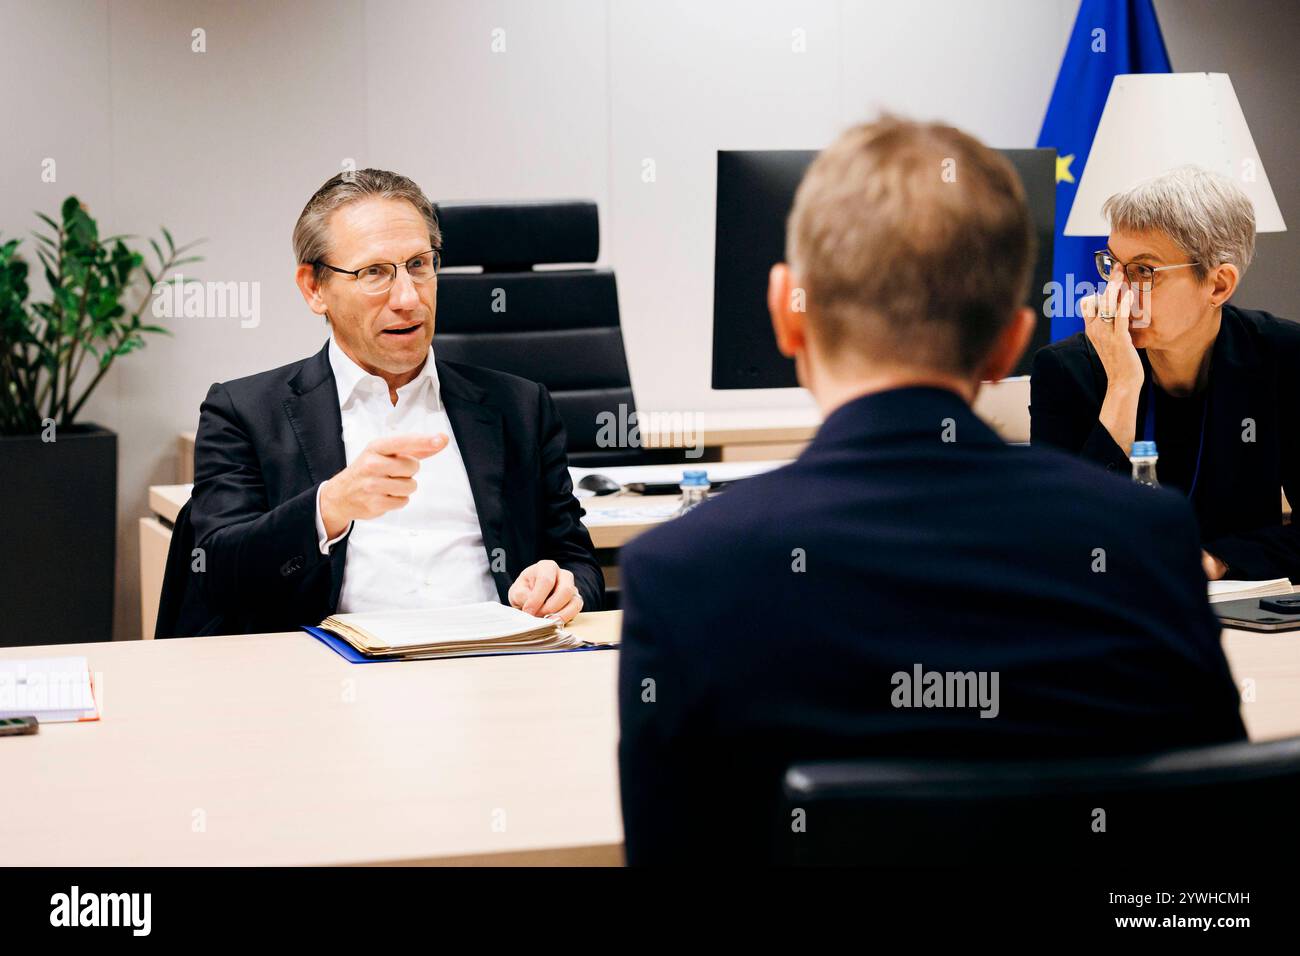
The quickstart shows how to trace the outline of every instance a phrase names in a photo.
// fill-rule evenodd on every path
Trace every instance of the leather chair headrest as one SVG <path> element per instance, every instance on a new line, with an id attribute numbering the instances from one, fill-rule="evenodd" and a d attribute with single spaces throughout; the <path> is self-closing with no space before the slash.
<path id="1" fill-rule="evenodd" d="M 480 202 L 458 201 L 438 204 L 437 209 L 443 240 L 442 266 L 482 266 L 485 271 L 524 271 L 536 264 L 576 263 L 595 263 L 599 252 L 599 226 L 596 203 L 589 200 L 547 200 L 532 202 Z"/>

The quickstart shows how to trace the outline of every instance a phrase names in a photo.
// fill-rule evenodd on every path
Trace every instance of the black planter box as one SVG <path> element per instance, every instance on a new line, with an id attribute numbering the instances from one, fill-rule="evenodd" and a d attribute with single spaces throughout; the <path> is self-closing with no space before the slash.
<path id="1" fill-rule="evenodd" d="M 40 435 L 0 437 L 0 646 L 71 643 L 112 640 L 115 571 L 117 447 L 116 434 L 93 424 L 57 429 L 54 442 L 43 442 Z"/>

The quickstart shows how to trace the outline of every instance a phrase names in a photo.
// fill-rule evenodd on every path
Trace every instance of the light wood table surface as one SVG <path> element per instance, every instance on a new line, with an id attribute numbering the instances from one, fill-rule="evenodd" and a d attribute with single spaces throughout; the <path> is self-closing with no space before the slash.
<path id="1" fill-rule="evenodd" d="M 645 448 L 689 447 L 696 444 L 720 450 L 722 461 L 758 460 L 797 457 L 803 446 L 814 436 L 821 422 L 821 413 L 809 403 L 799 407 L 768 408 L 764 407 L 661 412 L 640 408 L 638 432 Z M 973 409 L 1008 442 L 1027 442 L 1029 438 L 1029 376 L 1018 376 L 982 384 Z M 181 482 L 192 482 L 195 432 L 189 430 L 178 435 L 178 477 Z"/>
<path id="2" fill-rule="evenodd" d="M 44 725 L 36 736 L 0 739 L 0 862 L 9 865 L 269 865 L 386 863 L 619 865 L 623 856 L 616 755 L 616 650 L 500 658 L 351 665 L 305 633 L 0 649 L 0 658 L 84 654 L 102 679 L 103 717 L 96 723 Z M 1223 642 L 1238 682 L 1254 681 L 1242 710 L 1252 740 L 1300 735 L 1300 633 L 1269 635 L 1227 630 Z M 581 614 L 574 627 L 593 641 L 617 638 L 620 612 Z"/>
<path id="3" fill-rule="evenodd" d="M 260 865 L 406 863 L 621 864 L 622 829 L 617 789 L 616 651 L 352 665 L 312 637 L 299 633 L 0 649 L 0 658 L 82 654 L 102 677 L 103 715 L 98 722 L 43 725 L 36 736 L 0 738 L 0 862 L 6 865 Z M 581 615 L 574 629 L 593 640 L 617 639 L 618 611 Z"/>
<path id="4" fill-rule="evenodd" d="M 1243 694 L 1242 715 L 1251 740 L 1261 741 L 1300 735 L 1300 631 L 1271 634 L 1226 629 L 1223 633 L 1223 646 L 1239 690 Z"/>
<path id="5" fill-rule="evenodd" d="M 628 517 L 612 523 L 588 522 L 588 528 L 596 548 L 619 548 L 641 533 L 662 522 L 663 518 L 655 517 L 638 518 L 630 514 L 640 508 L 655 512 L 662 509 L 666 501 L 672 500 L 672 496 L 644 496 L 615 494 L 607 496 L 582 498 L 580 503 L 586 511 L 593 513 L 612 508 L 626 509 L 629 513 Z M 190 497 L 192 485 L 186 484 L 149 486 L 149 507 L 154 514 L 173 524 L 181 509 Z M 698 467 L 708 468 L 708 463 Z M 162 554 L 165 560 L 165 547 Z"/>
<path id="6" fill-rule="evenodd" d="M 153 638 L 172 531 L 171 527 L 190 495 L 192 486 L 187 484 L 149 486 L 149 504 L 152 515 L 139 519 L 141 636 L 145 641 Z M 634 538 L 666 520 L 660 514 L 665 506 L 678 500 L 670 496 L 643 496 L 617 494 L 607 496 L 582 498 L 581 503 L 588 513 L 587 526 L 597 549 L 619 549 Z M 619 509 L 624 513 L 615 520 L 599 521 L 599 512 L 609 509 Z M 617 566 L 604 569 L 607 586 L 616 586 L 618 579 Z"/>

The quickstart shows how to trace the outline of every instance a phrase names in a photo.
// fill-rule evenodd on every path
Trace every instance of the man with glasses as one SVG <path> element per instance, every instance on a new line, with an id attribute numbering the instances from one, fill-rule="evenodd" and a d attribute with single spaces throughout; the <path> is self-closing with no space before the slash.
<path id="1" fill-rule="evenodd" d="M 564 428 L 545 387 L 504 373 L 436 360 L 433 348 L 441 236 L 434 208 L 414 181 L 394 173 L 368 169 L 332 177 L 308 201 L 293 232 L 297 284 L 310 309 L 327 320 L 331 338 L 313 357 L 267 372 L 212 386 L 203 404 L 195 451 L 195 483 L 189 519 L 204 560 L 200 614 L 189 608 L 182 618 L 193 633 L 260 632 L 316 623 L 331 613 L 433 607 L 498 600 L 537 615 L 570 620 L 583 609 L 599 609 L 604 582 L 568 478 Z"/>
<path id="2" fill-rule="evenodd" d="M 1188 496 L 1200 522 L 1203 566 L 1209 579 L 1300 579 L 1300 525 L 1283 523 L 1282 492 L 1294 503 L 1300 496 L 1300 325 L 1229 303 L 1254 255 L 1255 221 L 1251 202 L 1232 180 L 1190 166 L 1170 172 L 1110 198 L 1104 207 L 1112 227 L 1106 248 L 1096 252 L 1096 267 L 1107 284 L 1104 293 L 1081 301 L 1086 331 L 1045 348 L 1034 359 L 1031 392 L 1032 442 L 1062 448 L 1124 475 L 1130 472 L 1129 453 L 1134 440 L 1157 442 L 1159 482 Z"/>

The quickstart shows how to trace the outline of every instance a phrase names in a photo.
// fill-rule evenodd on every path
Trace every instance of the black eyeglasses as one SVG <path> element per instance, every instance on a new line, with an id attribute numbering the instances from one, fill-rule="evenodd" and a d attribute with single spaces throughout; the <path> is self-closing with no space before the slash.
<path id="1" fill-rule="evenodd" d="M 436 277 L 440 266 L 440 253 L 435 248 L 401 263 L 385 262 L 373 263 L 356 270 L 347 270 L 330 265 L 320 260 L 316 260 L 311 264 L 329 269 L 334 272 L 353 276 L 362 294 L 375 295 L 386 293 L 395 282 L 399 266 L 404 267 L 413 282 L 418 283 L 426 282 Z"/>
<path id="2" fill-rule="evenodd" d="M 1197 262 L 1155 267 L 1139 263 L 1122 263 L 1107 250 L 1098 250 L 1094 254 L 1097 269 L 1102 278 L 1110 281 L 1116 267 L 1120 267 L 1131 285 L 1148 287 L 1154 281 L 1156 273 L 1168 270 L 1179 269 L 1197 265 Z"/>

